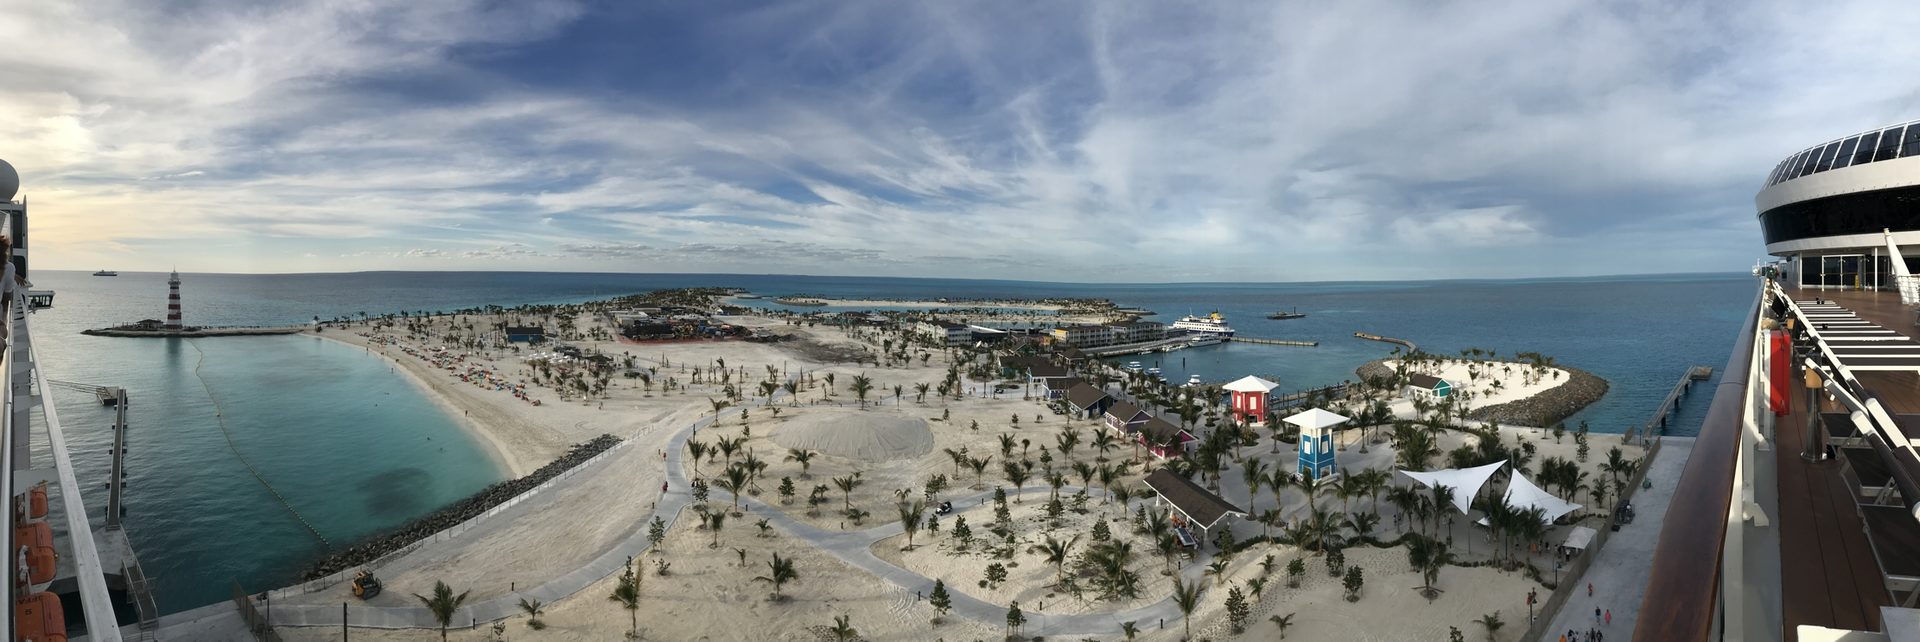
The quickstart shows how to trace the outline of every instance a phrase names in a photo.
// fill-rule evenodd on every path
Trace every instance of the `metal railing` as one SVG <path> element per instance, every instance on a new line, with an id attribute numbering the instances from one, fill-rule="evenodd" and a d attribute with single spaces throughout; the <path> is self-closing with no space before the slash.
<path id="1" fill-rule="evenodd" d="M 103 567 L 74 470 L 57 408 L 50 397 L 43 394 L 40 399 L 55 476 L 61 488 L 62 505 L 67 523 L 72 556 L 89 639 L 98 642 L 118 642 L 121 638 L 110 595 L 106 586 Z M 27 381 L 11 381 L 11 402 L 17 410 L 30 403 L 31 388 L 35 383 L 46 381 L 40 372 L 37 351 L 31 343 L 29 318 L 21 312 L 13 312 L 10 358 L 27 357 L 21 368 L 9 368 L 12 375 L 27 374 Z M 8 415 L 8 422 L 19 421 L 19 413 Z"/>
<path id="2" fill-rule="evenodd" d="M 1719 629 L 1722 567 L 1728 529 L 1737 525 L 1727 521 L 1738 489 L 1735 485 L 1754 369 L 1754 357 L 1764 291 L 1757 293 L 1731 349 L 1731 353 L 1689 459 L 1675 487 L 1653 559 L 1652 570 L 1636 624 L 1634 640 L 1715 640 Z"/>

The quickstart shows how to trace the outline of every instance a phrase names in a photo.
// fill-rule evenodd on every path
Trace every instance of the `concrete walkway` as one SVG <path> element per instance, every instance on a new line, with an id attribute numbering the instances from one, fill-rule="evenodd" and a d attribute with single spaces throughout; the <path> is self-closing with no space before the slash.
<path id="1" fill-rule="evenodd" d="M 1611 535 L 1583 577 L 1571 579 L 1577 589 L 1554 618 L 1543 639 L 1556 642 L 1567 630 L 1582 632 L 1595 627 L 1594 608 L 1613 610 L 1611 625 L 1599 625 L 1605 635 L 1624 642 L 1631 638 L 1640 604 L 1650 575 L 1653 552 L 1658 542 L 1662 517 L 1666 514 L 1674 488 L 1689 457 L 1694 443 L 1692 438 L 1664 437 L 1646 478 L 1653 486 L 1637 491 L 1632 499 L 1637 519 Z M 1593 585 L 1593 597 L 1588 597 L 1585 584 Z"/>

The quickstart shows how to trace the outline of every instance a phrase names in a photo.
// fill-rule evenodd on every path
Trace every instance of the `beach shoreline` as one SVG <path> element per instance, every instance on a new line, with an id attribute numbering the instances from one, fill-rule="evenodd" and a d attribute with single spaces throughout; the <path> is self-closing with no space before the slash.
<path id="1" fill-rule="evenodd" d="M 526 455 L 515 450 L 513 446 L 504 436 L 507 426 L 485 418 L 475 416 L 472 408 L 464 406 L 453 398 L 449 391 L 442 388 L 446 383 L 428 377 L 423 365 L 409 362 L 376 347 L 362 338 L 349 333 L 347 340 L 324 332 L 314 332 L 311 336 L 351 347 L 360 347 L 370 355 L 375 355 L 392 364 L 428 398 L 477 439 L 503 479 L 513 479 L 525 476 L 538 468 L 542 462 L 530 461 Z"/>

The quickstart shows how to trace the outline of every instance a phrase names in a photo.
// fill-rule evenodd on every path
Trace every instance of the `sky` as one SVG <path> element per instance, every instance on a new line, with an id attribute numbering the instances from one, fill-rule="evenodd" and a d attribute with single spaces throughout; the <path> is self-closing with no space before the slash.
<path id="1" fill-rule="evenodd" d="M 30 210 L 36 268 L 316 273 L 370 270 L 509 270 L 927 276 L 1090 282 L 1381 280 L 1743 271 L 1763 253 L 1752 198 L 1778 160 L 1812 144 L 1920 115 L 1920 12 L 1907 2 L 1541 0 L 1229 2 L 685 2 L 0 0 L 0 156 L 18 168 Z"/>

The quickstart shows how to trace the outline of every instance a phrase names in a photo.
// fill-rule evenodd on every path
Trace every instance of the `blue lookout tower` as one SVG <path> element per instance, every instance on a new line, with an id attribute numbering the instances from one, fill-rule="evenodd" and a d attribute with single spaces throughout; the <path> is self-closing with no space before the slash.
<path id="1" fill-rule="evenodd" d="M 1350 419 L 1340 415 L 1315 408 L 1288 417 L 1283 420 L 1299 428 L 1300 433 L 1297 472 L 1305 479 L 1317 484 L 1323 480 L 1337 474 L 1338 470 L 1333 430 Z"/>

